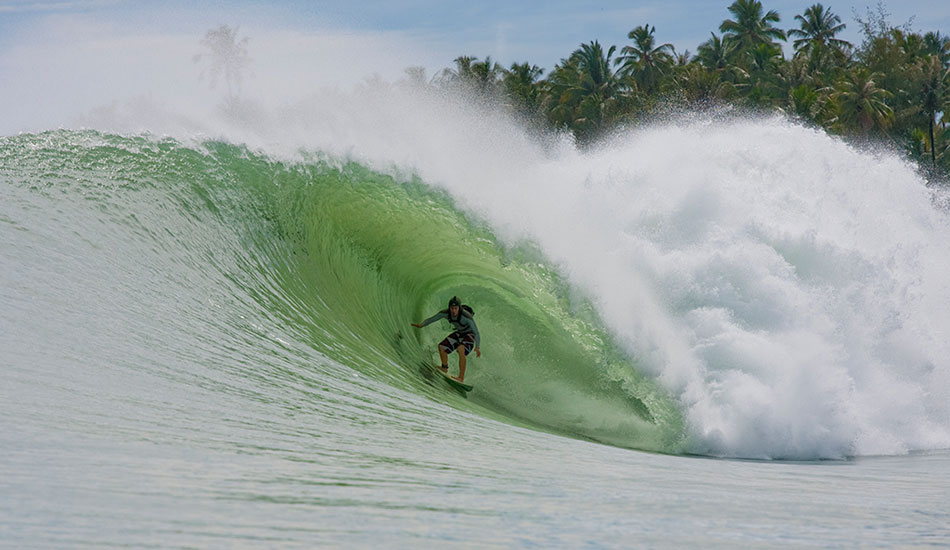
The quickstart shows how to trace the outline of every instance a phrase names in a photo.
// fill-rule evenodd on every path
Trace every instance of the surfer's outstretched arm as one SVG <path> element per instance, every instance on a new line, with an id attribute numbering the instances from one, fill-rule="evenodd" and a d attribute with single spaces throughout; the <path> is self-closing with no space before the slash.
<path id="1" fill-rule="evenodd" d="M 448 314 L 445 312 L 440 312 L 426 319 L 420 323 L 412 323 L 411 326 L 418 328 L 422 328 L 438 320 L 443 319 L 448 317 Z"/>

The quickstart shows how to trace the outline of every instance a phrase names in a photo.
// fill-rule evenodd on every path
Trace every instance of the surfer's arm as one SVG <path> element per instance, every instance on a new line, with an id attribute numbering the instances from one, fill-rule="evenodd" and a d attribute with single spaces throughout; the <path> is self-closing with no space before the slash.
<path id="1" fill-rule="evenodd" d="M 467 318 L 468 321 L 475 336 L 475 348 L 477 351 L 480 347 L 480 335 L 477 326 L 473 318 Z"/>
<path id="2" fill-rule="evenodd" d="M 440 312 L 419 323 L 415 323 L 411 324 L 417 328 L 421 328 L 426 326 L 438 320 L 442 319 L 447 318 L 447 313 L 443 312 Z"/>

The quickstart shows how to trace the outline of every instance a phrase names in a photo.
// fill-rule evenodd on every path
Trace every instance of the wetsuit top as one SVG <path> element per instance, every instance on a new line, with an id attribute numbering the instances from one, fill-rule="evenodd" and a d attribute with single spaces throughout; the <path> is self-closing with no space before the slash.
<path id="1" fill-rule="evenodd" d="M 449 313 L 446 311 L 442 311 L 420 323 L 423 327 L 441 319 L 445 319 L 449 321 L 455 330 L 461 334 L 474 333 L 475 337 L 475 346 L 480 348 L 480 336 L 477 327 L 473 318 L 461 312 L 456 320 L 449 319 Z"/>

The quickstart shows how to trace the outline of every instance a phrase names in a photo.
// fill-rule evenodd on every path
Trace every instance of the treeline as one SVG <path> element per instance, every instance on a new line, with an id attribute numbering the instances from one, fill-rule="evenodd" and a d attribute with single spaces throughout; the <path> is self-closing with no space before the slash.
<path id="1" fill-rule="evenodd" d="M 722 21 L 716 33 L 698 47 L 696 54 L 676 52 L 672 44 L 660 43 L 654 26 L 643 24 L 629 31 L 627 45 L 606 47 L 595 41 L 581 45 L 547 74 L 535 64 L 523 63 L 504 68 L 490 58 L 458 57 L 452 67 L 427 80 L 422 69 L 408 69 L 411 79 L 427 86 L 462 89 L 488 101 L 498 101 L 535 124 L 571 132 L 580 146 L 588 145 L 615 128 L 645 120 L 673 106 L 693 109 L 728 104 L 755 111 L 778 111 L 856 142 L 884 141 L 905 151 L 932 177 L 945 180 L 950 172 L 950 112 L 950 38 L 936 31 L 922 34 L 888 23 L 883 6 L 857 20 L 863 37 L 862 44 L 852 44 L 837 37 L 846 28 L 840 17 L 821 4 L 815 4 L 793 18 L 792 28 L 782 28 L 780 15 L 757 0 L 737 0 L 727 8 L 731 18 Z M 787 59 L 780 42 L 790 42 L 795 52 Z"/>

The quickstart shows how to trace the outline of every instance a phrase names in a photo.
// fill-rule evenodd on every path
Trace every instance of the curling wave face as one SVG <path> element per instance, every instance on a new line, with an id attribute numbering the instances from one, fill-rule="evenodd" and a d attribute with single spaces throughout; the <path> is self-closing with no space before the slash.
<path id="1" fill-rule="evenodd" d="M 436 311 L 455 293 L 476 307 L 486 355 L 465 377 L 478 386 L 478 413 L 625 447 L 721 456 L 806 459 L 888 454 L 950 447 L 950 344 L 946 340 L 950 227 L 938 191 L 928 189 L 907 164 L 887 153 L 858 151 L 838 140 L 781 119 L 689 118 L 617 134 L 590 151 L 580 152 L 564 141 L 533 139 L 516 123 L 495 111 L 410 89 L 370 87 L 355 96 L 328 92 L 285 111 L 232 113 L 221 131 L 235 144 L 123 137 L 112 134 L 59 132 L 5 139 L 8 172 L 85 197 L 132 201 L 121 207 L 137 220 L 156 215 L 154 204 L 184 205 L 166 212 L 207 235 L 221 233 L 240 244 L 202 253 L 209 258 L 237 255 L 225 275 L 229 294 L 267 301 L 263 311 L 295 329 L 294 341 L 385 383 L 423 393 L 417 366 L 433 359 L 438 329 L 415 333 L 405 324 Z M 203 237 L 161 246 L 187 255 Z"/>
<path id="2" fill-rule="evenodd" d="M 56 270 L 98 280 L 73 283 L 78 292 L 92 284 L 97 301 L 120 304 L 137 315 L 133 332 L 150 335 L 138 351 L 147 364 L 151 350 L 175 348 L 211 370 L 206 377 L 240 373 L 269 386 L 280 381 L 342 387 L 362 377 L 511 423 L 631 448 L 680 453 L 685 436 L 681 416 L 665 389 L 647 379 L 617 347 L 588 303 L 575 296 L 532 247 L 502 247 L 487 227 L 457 210 L 449 196 L 416 180 L 399 181 L 353 162 L 340 162 L 318 155 L 289 162 L 216 141 L 187 146 L 175 140 L 127 137 L 91 132 L 61 131 L 3 139 L 3 160 L 17 160 L 3 176 L 17 210 L 58 211 L 54 232 L 78 236 L 77 247 Z M 467 403 L 427 382 L 419 368 L 436 361 L 435 345 L 444 335 L 435 327 L 416 332 L 408 324 L 440 308 L 453 293 L 475 306 L 482 334 L 484 357 L 475 361 L 466 380 L 478 386 Z M 92 274 L 69 265 L 90 259 L 116 269 Z M 165 376 L 180 377 L 173 367 L 157 367 Z M 95 307 L 81 314 L 96 319 Z M 95 338 L 124 338 L 118 333 Z M 34 232 L 24 218 L 25 232 Z"/>

